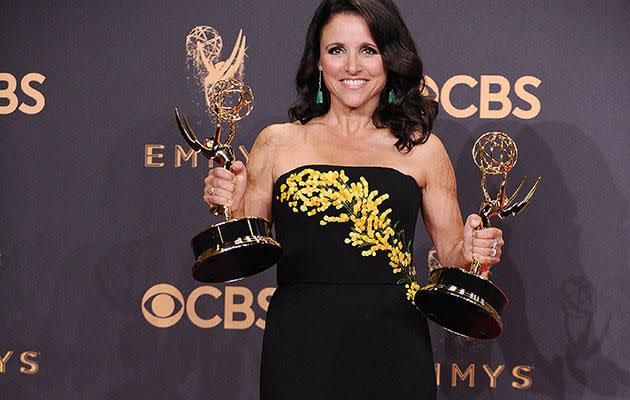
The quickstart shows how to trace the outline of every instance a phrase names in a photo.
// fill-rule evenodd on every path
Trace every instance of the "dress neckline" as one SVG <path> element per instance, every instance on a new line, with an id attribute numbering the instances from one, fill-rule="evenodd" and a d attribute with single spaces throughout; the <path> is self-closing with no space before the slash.
<path id="1" fill-rule="evenodd" d="M 414 187 L 419 191 L 421 190 L 416 181 L 414 177 L 408 174 L 404 173 L 397 169 L 392 167 L 384 166 L 373 166 L 367 165 L 363 166 L 359 165 L 346 165 L 324 164 L 305 164 L 293 168 L 279 175 L 275 182 L 273 184 L 274 189 L 277 184 L 283 180 L 287 176 L 300 170 L 308 168 L 317 168 L 321 167 L 339 169 L 379 169 L 392 172 L 398 175 L 403 177 L 411 182 Z"/>

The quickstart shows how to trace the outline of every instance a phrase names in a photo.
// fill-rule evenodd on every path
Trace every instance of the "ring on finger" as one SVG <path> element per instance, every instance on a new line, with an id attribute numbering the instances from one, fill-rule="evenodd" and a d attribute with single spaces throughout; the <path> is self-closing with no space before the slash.
<path id="1" fill-rule="evenodd" d="M 492 252 L 490 256 L 491 257 L 495 257 L 497 253 L 497 249 L 494 247 L 492 248 Z"/>
<path id="2" fill-rule="evenodd" d="M 496 250 L 496 249 L 498 245 L 498 240 L 495 239 L 493 240 L 492 249 Z"/>
<path id="3" fill-rule="evenodd" d="M 214 186 L 210 186 L 207 190 L 207 194 L 211 196 L 214 195 L 215 186 L 214 188 Z"/>

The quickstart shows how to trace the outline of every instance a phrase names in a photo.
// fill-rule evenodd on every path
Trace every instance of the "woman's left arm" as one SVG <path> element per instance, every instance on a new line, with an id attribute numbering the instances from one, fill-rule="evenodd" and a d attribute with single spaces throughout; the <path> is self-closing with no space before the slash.
<path id="1" fill-rule="evenodd" d="M 423 189 L 423 218 L 428 233 L 434 245 L 441 264 L 445 266 L 457 266 L 469 270 L 473 257 L 486 267 L 496 263 L 500 260 L 502 245 L 503 247 L 502 230 L 495 228 L 477 229 L 481 223 L 481 218 L 475 214 L 469 215 L 464 225 L 457 198 L 456 180 L 452 164 L 442 143 L 436 135 L 432 134 L 423 146 L 422 152 L 423 164 L 429 166 L 425 170 Z"/>

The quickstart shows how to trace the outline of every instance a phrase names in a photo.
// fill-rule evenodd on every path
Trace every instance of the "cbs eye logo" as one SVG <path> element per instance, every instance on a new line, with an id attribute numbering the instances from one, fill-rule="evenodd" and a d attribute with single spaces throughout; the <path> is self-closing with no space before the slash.
<path id="1" fill-rule="evenodd" d="M 173 286 L 168 284 L 159 284 L 150 288 L 144 295 L 141 303 L 142 312 L 146 320 L 153 325 L 160 328 L 166 328 L 174 325 L 182 318 L 184 311 L 184 298 L 181 292 Z"/>
<path id="2" fill-rule="evenodd" d="M 222 324 L 224 329 L 242 330 L 255 326 L 261 329 L 265 328 L 265 320 L 260 318 L 265 316 L 269 303 L 269 299 L 276 289 L 272 287 L 261 289 L 256 295 L 250 288 L 239 286 L 226 286 L 221 290 L 212 286 L 201 286 L 194 289 L 186 299 L 178 289 L 170 284 L 161 283 L 149 288 L 145 293 L 141 301 L 141 308 L 144 318 L 152 325 L 159 328 L 168 328 L 178 323 L 185 313 L 192 324 L 200 328 L 208 329 L 216 327 Z M 196 307 L 201 298 L 209 300 L 216 305 L 222 305 L 222 312 L 209 316 L 199 312 Z M 220 304 L 215 302 L 220 299 Z M 256 299 L 256 307 L 253 305 Z M 258 312 L 261 317 L 257 316 Z"/>
<path id="3" fill-rule="evenodd" d="M 9 73 L 0 72 L 0 115 L 7 115 L 12 113 L 17 109 L 23 113 L 32 115 L 41 112 L 45 105 L 45 98 L 43 94 L 32 86 L 33 81 L 42 85 L 46 78 L 44 75 L 34 72 L 26 74 L 20 81 L 20 90 L 22 94 L 29 98 L 28 102 L 22 102 L 20 105 L 20 100 L 16 93 L 18 80 L 15 76 Z M 34 104 L 27 104 L 33 102 Z"/>

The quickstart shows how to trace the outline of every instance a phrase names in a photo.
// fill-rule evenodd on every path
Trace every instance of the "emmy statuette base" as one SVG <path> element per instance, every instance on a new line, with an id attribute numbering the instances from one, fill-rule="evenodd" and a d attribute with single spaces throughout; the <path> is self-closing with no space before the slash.
<path id="1" fill-rule="evenodd" d="M 489 280 L 480 276 L 456 267 L 442 267 L 434 270 L 430 273 L 429 282 L 416 293 L 415 300 L 416 305 L 425 316 L 451 332 L 471 338 L 480 339 L 492 339 L 497 337 L 501 334 L 502 328 L 501 314 L 507 305 L 508 300 L 504 293 Z"/>
<path id="2" fill-rule="evenodd" d="M 277 262 L 283 252 L 280 246 L 271 236 L 271 223 L 264 218 L 251 218 L 232 219 L 212 226 L 194 237 L 191 242 L 195 255 L 196 260 L 192 270 L 194 279 L 206 283 L 233 282 L 266 270 Z"/>

